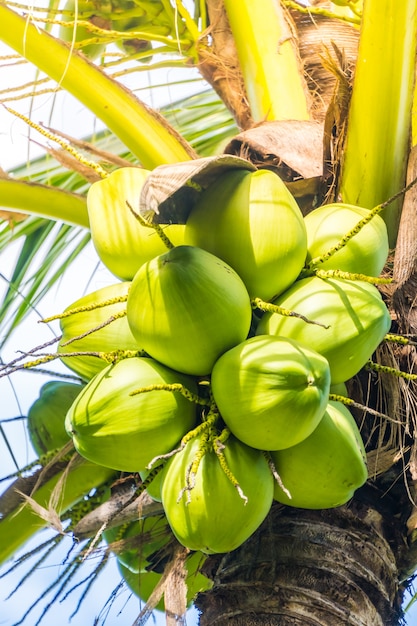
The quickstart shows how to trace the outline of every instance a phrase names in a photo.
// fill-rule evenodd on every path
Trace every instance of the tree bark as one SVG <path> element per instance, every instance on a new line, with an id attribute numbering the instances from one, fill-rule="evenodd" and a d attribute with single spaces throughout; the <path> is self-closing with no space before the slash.
<path id="1" fill-rule="evenodd" d="M 398 500 L 391 496 L 382 498 L 375 487 L 366 484 L 349 504 L 336 509 L 312 511 L 274 505 L 268 517 L 258 531 L 240 548 L 228 554 L 210 557 L 203 572 L 214 580 L 214 589 L 197 596 L 196 607 L 201 611 L 200 626 L 288 626 L 398 626 L 402 618 L 401 606 L 403 589 L 399 583 L 398 568 L 407 540 L 398 530 Z"/>

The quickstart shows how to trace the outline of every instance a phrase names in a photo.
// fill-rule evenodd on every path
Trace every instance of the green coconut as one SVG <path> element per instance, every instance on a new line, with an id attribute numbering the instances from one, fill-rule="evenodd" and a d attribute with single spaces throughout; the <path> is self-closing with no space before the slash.
<path id="1" fill-rule="evenodd" d="M 132 592 L 144 602 L 147 602 L 151 594 L 161 579 L 163 574 L 153 571 L 148 571 L 135 573 L 118 561 L 118 568 L 127 585 Z M 197 593 L 205 591 L 211 588 L 214 584 L 208 578 L 201 573 L 200 569 L 205 559 L 201 553 L 196 552 L 189 555 L 185 562 L 185 568 L 187 572 L 186 580 L 187 590 L 187 606 L 190 606 Z M 164 598 L 162 598 L 154 608 L 163 611 L 165 607 Z"/>
<path id="2" fill-rule="evenodd" d="M 127 203 L 137 212 L 139 208 L 139 200 L 143 185 L 150 171 L 135 167 L 125 167 L 114 171 L 106 178 L 92 184 L 87 195 L 87 205 L 92 239 L 98 255 L 103 263 L 114 275 L 123 280 L 131 280 L 141 265 L 166 251 L 166 247 L 154 229 L 142 225 L 132 213 Z M 170 225 L 163 228 L 165 233 L 175 246 L 183 243 L 184 225 Z"/>
<path id="3" fill-rule="evenodd" d="M 62 22 L 74 22 L 77 16 L 77 21 L 88 21 L 93 25 L 105 29 L 111 29 L 111 21 L 100 13 L 99 3 L 92 0 L 67 0 L 64 6 L 64 12 L 61 17 Z M 78 23 L 65 26 L 60 24 L 59 33 L 59 38 L 69 44 L 81 44 L 89 40 L 100 38 L 85 26 L 79 25 Z M 85 44 L 80 47 L 81 52 L 87 57 L 92 60 L 96 59 L 105 51 L 107 43 L 105 42 Z"/>
<path id="4" fill-rule="evenodd" d="M 353 417 L 347 408 L 339 402 L 330 402 L 322 419 L 312 434 L 302 442 L 290 448 L 271 453 L 272 458 L 283 485 L 291 497 L 276 482 L 274 490 L 274 498 L 284 504 L 295 507 L 311 509 L 331 508 L 343 505 L 351 499 L 356 489 L 362 486 L 367 479 L 366 455 L 360 433 Z"/>
<path id="5" fill-rule="evenodd" d="M 154 457 L 170 452 L 184 435 L 196 424 L 196 405 L 179 393 L 162 389 L 131 395 L 135 391 L 141 388 L 157 385 L 178 384 L 182 385 L 193 393 L 197 393 L 197 386 L 193 378 L 185 376 L 171 370 L 150 358 L 135 357 L 120 361 L 107 367 L 96 375 L 83 390 L 68 411 L 65 424 L 67 430 L 73 439 L 75 447 L 82 456 L 98 464 L 118 470 L 133 472 L 143 471 Z"/>
<path id="6" fill-rule="evenodd" d="M 120 6 L 122 17 L 112 20 L 113 30 L 125 32 L 125 36 L 115 42 L 116 46 L 128 55 L 140 55 L 137 61 L 142 62 L 149 63 L 152 57 L 151 55 L 142 56 L 142 53 L 149 52 L 153 49 L 152 41 L 138 38 L 128 34 L 131 32 L 143 30 L 148 24 L 151 19 L 147 11 L 143 11 L 143 15 L 138 15 L 139 7 L 135 2 L 123 2 L 124 6 Z"/>
<path id="7" fill-rule="evenodd" d="M 162 473 L 162 469 L 152 480 L 147 486 L 146 490 L 149 496 L 154 500 L 161 503 L 161 495 Z M 148 478 L 150 474 L 158 465 L 158 464 L 153 465 L 151 470 L 146 470 L 139 472 L 142 481 L 144 481 Z"/>
<path id="8" fill-rule="evenodd" d="M 103 537 L 113 550 L 121 564 L 135 573 L 146 572 L 152 562 L 152 558 L 173 537 L 168 523 L 164 515 L 159 516 L 144 518 L 125 525 L 108 529 L 103 532 Z"/>
<path id="9" fill-rule="evenodd" d="M 58 352 L 62 355 L 69 352 L 111 352 L 117 350 L 136 350 L 140 349 L 130 329 L 126 316 L 116 319 L 109 324 L 98 330 L 68 344 L 63 345 L 68 341 L 96 328 L 114 316 L 126 310 L 126 301 L 95 308 L 90 310 L 73 314 L 60 320 L 60 325 L 62 337 L 58 345 Z M 131 282 L 122 282 L 102 288 L 79 299 L 70 305 L 65 311 L 85 307 L 97 305 L 113 298 L 126 298 Z M 80 355 L 72 357 L 62 357 L 64 364 L 85 380 L 89 380 L 108 365 L 105 360 L 97 357 Z"/>
<path id="10" fill-rule="evenodd" d="M 273 479 L 267 462 L 261 451 L 250 448 L 231 435 L 226 442 L 223 451 L 228 468 L 239 484 L 243 497 L 224 471 L 215 452 L 210 445 L 205 444 L 205 452 L 200 461 L 195 477 L 192 481 L 192 489 L 186 492 L 184 490 L 188 483 L 189 469 L 199 452 L 201 441 L 199 437 L 193 439 L 169 461 L 163 471 L 162 488 L 162 501 L 167 518 L 173 532 L 180 543 L 192 550 L 200 550 L 207 554 L 228 552 L 238 547 L 253 534 L 265 518 L 270 508 L 273 496 Z"/>
<path id="11" fill-rule="evenodd" d="M 127 303 L 127 313 L 129 325 L 136 340 L 147 353 L 167 366 L 180 372 L 201 376 L 209 374 L 217 358 L 223 353 L 246 338 L 250 328 L 252 313 L 249 295 L 241 279 L 232 268 L 215 256 L 199 248 L 188 246 L 179 246 L 143 265 L 132 282 Z"/>
<path id="12" fill-rule="evenodd" d="M 317 324 L 310 324 L 297 317 L 282 315 L 278 313 L 266 313 L 259 322 L 256 332 L 257 335 L 271 334 L 296 340 L 322 355 L 326 358 L 330 366 L 332 384 L 343 382 L 355 375 L 367 362 L 390 328 L 391 322 L 390 314 L 376 287 L 366 282 L 336 279 L 322 279 L 315 276 L 295 282 L 284 294 L 273 300 L 273 304 L 303 315 Z"/>
<path id="13" fill-rule="evenodd" d="M 304 265 L 307 251 L 307 242 L 305 226 L 301 212 L 295 200 L 281 179 L 269 170 L 260 170 L 253 172 L 241 170 L 234 170 L 226 173 L 202 193 L 199 200 L 192 210 L 185 228 L 185 243 L 203 248 L 227 262 L 239 274 L 246 286 L 251 297 L 258 297 L 267 300 L 282 292 L 294 282 Z"/>
<path id="14" fill-rule="evenodd" d="M 150 596 L 161 579 L 163 574 L 152 571 L 141 572 L 137 573 L 133 572 L 118 559 L 117 560 L 117 566 L 120 573 L 130 591 L 132 591 L 142 602 L 147 602 Z M 156 605 L 155 610 L 164 611 L 164 601 L 163 596 Z"/>
<path id="15" fill-rule="evenodd" d="M 337 252 L 324 262 L 319 264 L 318 268 L 327 269 L 336 269 L 352 273 L 359 273 L 371 276 L 379 276 L 386 262 L 389 250 L 387 229 L 384 220 L 377 214 Z M 368 216 L 370 212 L 368 209 L 346 204 L 337 203 L 323 206 L 314 210 L 305 217 L 305 222 L 307 233 L 307 263 L 316 258 L 326 253 L 340 241 L 344 235 L 353 229 L 360 220 Z"/>
<path id="16" fill-rule="evenodd" d="M 245 341 L 222 355 L 214 366 L 211 377 L 212 394 L 224 421 L 233 434 L 247 445 L 264 450 L 278 450 L 297 444 L 311 434 L 321 419 L 327 405 L 330 383 L 330 371 L 328 362 L 324 357 L 291 339 L 267 335 L 254 337 Z"/>
<path id="17" fill-rule="evenodd" d="M 332 384 L 330 387 L 329 393 L 331 394 L 335 394 L 340 395 L 346 397 L 348 397 L 348 392 L 346 384 L 344 382 L 340 382 L 342 383 Z"/>
<path id="18" fill-rule="evenodd" d="M 27 423 L 30 439 L 36 453 L 40 456 L 65 445 L 70 440 L 65 428 L 65 418 L 67 411 L 83 388 L 83 385 L 62 381 L 49 381 L 41 387 L 39 396 L 34 402 L 29 409 L 27 419 Z"/>

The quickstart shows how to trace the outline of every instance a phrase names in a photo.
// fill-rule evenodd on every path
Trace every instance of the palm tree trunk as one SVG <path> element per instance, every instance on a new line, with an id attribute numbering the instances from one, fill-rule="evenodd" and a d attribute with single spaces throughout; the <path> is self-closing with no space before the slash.
<path id="1" fill-rule="evenodd" d="M 206 572 L 214 581 L 213 589 L 197 596 L 196 606 L 201 611 L 200 626 L 273 626 L 339 626 L 343 625 L 366 626 L 395 626 L 401 623 L 402 590 L 398 580 L 398 556 L 405 547 L 405 538 L 398 534 L 397 505 L 391 496 L 382 498 L 376 488 L 368 485 L 357 492 L 356 498 L 347 505 L 336 509 L 312 511 L 274 505 L 269 516 L 259 530 L 240 548 L 231 553 L 209 558 Z"/>

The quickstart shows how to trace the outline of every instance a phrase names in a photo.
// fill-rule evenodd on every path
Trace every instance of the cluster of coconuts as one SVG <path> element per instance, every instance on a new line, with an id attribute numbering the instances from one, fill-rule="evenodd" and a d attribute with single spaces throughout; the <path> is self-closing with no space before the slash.
<path id="1" fill-rule="evenodd" d="M 367 209 L 342 204 L 322 206 L 303 218 L 297 203 L 279 177 L 270 171 L 229 170 L 200 193 L 185 225 L 171 224 L 162 229 L 172 244 L 169 250 L 154 229 L 143 226 L 128 207 L 136 207 L 148 172 L 131 167 L 119 169 L 90 187 L 87 199 L 92 238 L 99 257 L 120 282 L 85 296 L 71 305 L 61 318 L 62 338 L 58 349 L 65 363 L 87 382 L 67 411 L 65 426 L 78 452 L 94 463 L 125 472 L 139 472 L 145 481 L 150 469 L 161 468 L 147 488 L 152 497 L 162 502 L 167 521 L 176 538 L 187 548 L 207 554 L 231 551 L 243 543 L 263 522 L 274 499 L 290 506 L 317 509 L 344 505 L 367 479 L 366 456 L 357 423 L 342 402 L 329 399 L 332 392 L 347 394 L 343 384 L 364 366 L 391 327 L 390 315 L 376 287 L 364 277 L 380 275 L 389 252 L 385 222 L 377 215 L 357 229 L 369 214 Z M 339 246 L 340 240 L 354 229 L 356 233 Z M 90 352 L 108 355 L 108 364 Z"/>
<path id="2" fill-rule="evenodd" d="M 156 0 L 147 1 L 135 0 L 66 0 L 63 10 L 59 31 L 60 39 L 76 47 L 80 45 L 84 55 L 93 60 L 101 56 L 106 51 L 107 41 L 94 32 L 94 27 L 104 31 L 118 31 L 124 35 L 115 41 L 117 48 L 130 55 L 138 55 L 138 61 L 143 57 L 147 63 L 150 59 L 148 52 L 152 50 L 152 41 L 136 38 L 134 32 L 144 30 L 150 32 L 154 29 L 164 30 L 169 33 L 173 25 L 165 18 L 163 2 Z"/>

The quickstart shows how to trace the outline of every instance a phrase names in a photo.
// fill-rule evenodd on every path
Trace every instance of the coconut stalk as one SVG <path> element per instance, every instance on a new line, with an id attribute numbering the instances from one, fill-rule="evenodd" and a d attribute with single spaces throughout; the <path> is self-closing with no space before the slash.
<path id="1" fill-rule="evenodd" d="M 393 3 L 389 0 L 365 0 L 364 5 L 359 49 L 348 121 L 348 126 L 342 171 L 340 190 L 344 202 L 371 208 L 383 202 L 402 189 L 405 183 L 410 137 L 417 38 L 417 0 L 407 0 Z M 395 245 L 402 202 L 401 197 L 386 209 L 383 214 L 389 233 L 391 246 Z"/>
<path id="2" fill-rule="evenodd" d="M 109 77 L 101 70 L 82 55 L 70 50 L 67 45 L 60 40 L 53 37 L 0 2 L 0 39 L 46 74 L 93 112 L 138 158 L 145 168 L 152 169 L 161 164 L 188 160 L 194 156 L 193 150 L 168 124 L 162 117 L 149 109 L 135 97 L 133 93 Z"/>
<path id="3" fill-rule="evenodd" d="M 247 95 L 254 121 L 294 119 L 305 120 L 310 119 L 307 96 L 307 91 L 300 65 L 298 61 L 288 20 L 280 3 L 273 0 L 242 0 L 238 2 L 231 0 L 223 0 L 236 46 Z"/>
<path id="4" fill-rule="evenodd" d="M 415 80 L 414 87 L 413 99 L 412 112 L 412 120 L 411 124 L 412 128 L 411 135 L 411 146 L 414 147 L 417 145 L 417 84 Z"/>

